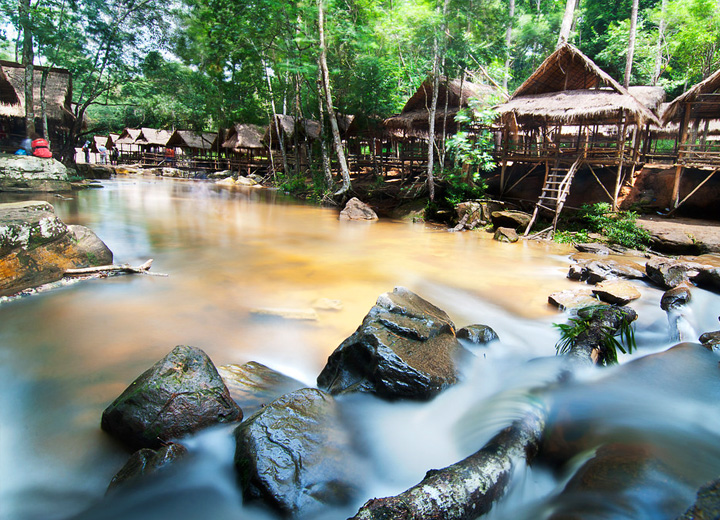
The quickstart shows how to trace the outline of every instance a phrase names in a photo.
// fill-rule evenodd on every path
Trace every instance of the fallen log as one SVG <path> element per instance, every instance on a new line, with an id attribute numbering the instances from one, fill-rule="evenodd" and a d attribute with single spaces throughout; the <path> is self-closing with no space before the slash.
<path id="1" fill-rule="evenodd" d="M 130 266 L 129 264 L 116 264 L 97 266 L 84 268 L 68 269 L 64 271 L 64 276 L 69 277 L 95 275 L 99 275 L 107 273 L 128 274 L 141 274 L 153 276 L 160 276 L 164 277 L 168 276 L 167 274 L 157 273 L 150 273 L 149 270 L 154 259 L 149 259 L 148 261 L 137 267 Z"/>
<path id="2" fill-rule="evenodd" d="M 540 395 L 542 388 L 528 395 L 528 409 L 524 416 L 496 434 L 483 448 L 461 461 L 442 469 L 429 471 L 421 482 L 398 495 L 379 499 L 370 499 L 351 520 L 469 520 L 477 518 L 490 510 L 493 504 L 503 496 L 516 466 L 522 462 L 531 464 L 538 452 L 548 414 Z M 584 364 L 596 362 L 604 350 L 602 334 L 616 334 L 623 323 L 634 321 L 637 317 L 634 311 L 626 307 L 607 306 L 613 311 L 593 314 L 588 333 L 582 335 L 567 356 L 569 362 Z M 559 381 L 566 379 L 566 372 L 558 376 Z"/>

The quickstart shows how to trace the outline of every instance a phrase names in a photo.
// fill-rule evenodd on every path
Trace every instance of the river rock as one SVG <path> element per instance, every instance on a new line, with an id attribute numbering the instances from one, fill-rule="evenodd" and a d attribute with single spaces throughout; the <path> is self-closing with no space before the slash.
<path id="1" fill-rule="evenodd" d="M 505 227 L 512 228 L 516 230 L 519 228 L 525 229 L 532 219 L 532 215 L 524 212 L 511 210 L 506 210 L 502 211 L 496 211 L 492 212 L 492 222 L 495 227 Z"/>
<path id="2" fill-rule="evenodd" d="M 398 287 L 391 293 L 382 294 L 354 334 L 348 338 L 332 353 L 317 380 L 318 386 L 334 394 L 357 391 L 373 393 L 388 399 L 403 398 L 425 400 L 430 399 L 449 386 L 457 382 L 456 358 L 466 352 L 456 338 L 454 325 L 446 313 L 405 288 Z"/>
<path id="3" fill-rule="evenodd" d="M 378 216 L 372 208 L 355 197 L 352 197 L 347 203 L 344 209 L 340 213 L 339 220 L 378 220 Z"/>
<path id="4" fill-rule="evenodd" d="M 657 285 L 665 289 L 669 289 L 679 285 L 689 283 L 690 276 L 696 276 L 698 272 L 693 266 L 670 259 L 658 258 L 652 258 L 646 264 L 646 272 L 649 279 Z"/>
<path id="5" fill-rule="evenodd" d="M 498 227 L 494 234 L 494 240 L 501 242 L 514 243 L 518 241 L 519 237 L 515 229 L 506 227 Z"/>
<path id="6" fill-rule="evenodd" d="M 230 176 L 216 181 L 215 180 L 215 184 L 222 186 L 235 186 L 236 182 L 234 178 Z"/>
<path id="7" fill-rule="evenodd" d="M 593 294 L 592 289 L 588 288 L 582 288 L 578 289 L 566 290 L 552 293 L 548 298 L 549 303 L 563 310 L 571 310 L 600 304 L 601 303 Z"/>
<path id="8" fill-rule="evenodd" d="M 570 267 L 567 277 L 574 280 L 584 281 L 589 284 L 596 284 L 609 279 L 640 279 L 644 278 L 645 274 L 642 266 L 634 262 L 627 260 L 621 261 L 610 259 L 606 260 L 582 260 Z"/>
<path id="9" fill-rule="evenodd" d="M 287 515 L 302 515 L 307 518 L 329 506 L 346 504 L 355 494 L 359 463 L 353 454 L 351 439 L 342 423 L 340 411 L 333 397 L 319 390 L 306 388 L 281 397 L 244 421 L 235 429 L 236 449 L 234 461 L 245 500 L 260 499 Z"/>
<path id="10" fill-rule="evenodd" d="M 462 328 L 457 331 L 457 338 L 464 340 L 476 345 L 483 345 L 499 339 L 497 334 L 490 326 L 479 324 L 471 325 Z"/>
<path id="11" fill-rule="evenodd" d="M 236 183 L 237 185 L 242 186 L 256 186 L 258 183 L 254 180 L 248 177 L 242 176 L 238 176 Z"/>
<path id="12" fill-rule="evenodd" d="M 25 156 L 5 154 L 0 153 L 0 191 L 23 192 L 46 192 L 71 191 L 72 188 L 69 181 L 67 169 L 63 164 L 54 159 L 41 158 L 33 156 Z"/>
<path id="13" fill-rule="evenodd" d="M 707 347 L 711 348 L 715 348 L 720 346 L 720 331 L 716 331 L 712 332 L 707 332 L 702 334 L 699 338 L 700 342 Z"/>
<path id="14" fill-rule="evenodd" d="M 218 367 L 218 372 L 229 391 L 230 395 L 237 405 L 242 409 L 245 416 L 250 415 L 284 394 L 300 389 L 306 386 L 301 382 L 259 363 L 251 361 L 243 365 L 232 364 Z"/>
<path id="15" fill-rule="evenodd" d="M 720 516 L 720 478 L 706 484 L 698 490 L 695 503 L 683 514 L 676 520 L 717 520 Z"/>
<path id="16" fill-rule="evenodd" d="M 112 263 L 112 253 L 102 241 L 90 230 L 82 226 L 67 226 L 55 215 L 53 206 L 45 202 L 31 201 L 28 202 L 0 204 L 0 296 L 11 295 L 23 290 L 61 279 L 66 269 L 103 265 Z"/>
<path id="17" fill-rule="evenodd" d="M 142 476 L 154 473 L 158 470 L 185 456 L 188 452 L 186 448 L 182 445 L 177 443 L 170 443 L 161 447 L 157 450 L 146 448 L 141 449 L 132 454 L 128 461 L 112 479 L 108 487 L 108 492 L 130 481 L 134 481 Z"/>
<path id="18" fill-rule="evenodd" d="M 111 166 L 97 164 L 79 163 L 76 166 L 78 175 L 86 179 L 110 179 L 115 172 L 115 169 Z"/>
<path id="19" fill-rule="evenodd" d="M 455 208 L 458 223 L 453 229 L 455 232 L 464 229 L 472 230 L 479 224 L 487 224 L 490 219 L 487 209 L 487 205 L 482 204 L 481 202 L 473 201 L 469 201 L 465 202 L 462 202 L 456 205 Z"/>
<path id="20" fill-rule="evenodd" d="M 720 268 L 709 268 L 700 270 L 698 274 L 692 279 L 698 286 L 718 292 L 720 292 Z"/>
<path id="21" fill-rule="evenodd" d="M 599 255 L 608 255 L 613 252 L 607 245 L 598 243 L 577 243 L 573 245 L 577 250 L 581 252 L 594 254 Z"/>
<path id="22" fill-rule="evenodd" d="M 668 311 L 678 308 L 688 303 L 691 299 L 691 292 L 689 284 L 682 284 L 666 291 L 662 296 L 660 305 L 663 310 Z"/>
<path id="23" fill-rule="evenodd" d="M 242 420 L 242 412 L 232 399 L 222 379 L 209 357 L 201 350 L 191 346 L 179 345 L 166 356 L 137 378 L 102 414 L 101 428 L 133 448 L 157 448 L 164 443 L 215 424 Z"/>
<path id="24" fill-rule="evenodd" d="M 625 305 L 632 301 L 641 297 L 641 293 L 630 282 L 615 280 L 606 280 L 606 281 L 598 283 L 592 291 L 599 299 L 610 304 Z"/>

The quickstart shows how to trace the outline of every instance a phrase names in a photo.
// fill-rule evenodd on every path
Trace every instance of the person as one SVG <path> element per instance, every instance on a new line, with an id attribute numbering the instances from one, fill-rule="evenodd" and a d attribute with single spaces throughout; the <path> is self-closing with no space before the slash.
<path id="1" fill-rule="evenodd" d="M 101 143 L 98 147 L 98 151 L 100 156 L 100 164 L 107 164 L 107 149 L 105 145 Z"/>
<path id="2" fill-rule="evenodd" d="M 52 154 L 49 149 L 49 144 L 47 140 L 43 138 L 36 134 L 34 134 L 31 142 L 32 150 L 32 155 L 43 158 L 52 158 Z"/>
<path id="3" fill-rule="evenodd" d="M 118 164 L 119 154 L 118 148 L 115 146 L 113 146 L 110 151 L 111 163 L 112 165 L 116 165 Z"/>
<path id="4" fill-rule="evenodd" d="M 20 148 L 21 149 L 25 151 L 25 155 L 29 155 L 32 154 L 32 140 L 30 136 L 27 136 L 21 141 Z"/>
<path id="5" fill-rule="evenodd" d="M 174 166 L 175 162 L 175 152 L 174 148 L 169 147 L 165 149 L 165 160 L 168 165 L 172 167 Z"/>
<path id="6" fill-rule="evenodd" d="M 85 163 L 90 163 L 90 141 L 86 140 L 82 148 L 82 149 L 84 153 Z"/>

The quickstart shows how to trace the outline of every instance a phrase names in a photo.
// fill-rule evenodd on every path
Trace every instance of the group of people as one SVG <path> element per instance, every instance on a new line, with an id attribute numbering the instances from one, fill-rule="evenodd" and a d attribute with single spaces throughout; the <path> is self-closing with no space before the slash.
<path id="1" fill-rule="evenodd" d="M 51 158 L 52 154 L 50 151 L 48 141 L 40 136 L 36 133 L 31 134 L 33 135 L 26 137 L 21 143 L 21 147 L 14 153 L 17 155 L 31 155 L 43 158 Z"/>
<path id="2" fill-rule="evenodd" d="M 108 152 L 107 147 L 103 144 L 99 144 L 97 147 L 97 151 L 99 155 L 99 164 L 107 164 L 108 158 Z M 90 159 L 91 145 L 90 141 L 85 141 L 82 149 L 84 153 L 85 162 L 90 164 Z M 113 147 L 110 151 L 110 158 L 112 164 L 117 164 L 118 156 L 118 151 L 116 147 Z"/>

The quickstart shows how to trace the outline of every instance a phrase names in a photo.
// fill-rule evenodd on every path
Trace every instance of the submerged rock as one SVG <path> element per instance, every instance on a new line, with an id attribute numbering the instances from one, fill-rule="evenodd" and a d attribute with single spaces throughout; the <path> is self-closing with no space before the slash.
<path id="1" fill-rule="evenodd" d="M 66 269 L 103 265 L 112 263 L 113 255 L 104 243 L 89 229 L 83 226 L 67 226 L 55 215 L 53 206 L 45 202 L 31 201 L 27 202 L 0 204 L 0 296 L 11 295 L 25 289 L 60 280 Z"/>
<path id="2" fill-rule="evenodd" d="M 251 314 L 259 316 L 265 316 L 285 319 L 289 320 L 310 321 L 314 321 L 318 320 L 318 315 L 314 308 L 255 308 L 250 310 Z"/>
<path id="3" fill-rule="evenodd" d="M 215 424 L 242 420 L 242 411 L 232 399 L 223 381 L 209 357 L 201 350 L 191 346 L 179 345 L 138 378 L 102 413 L 101 428 L 133 448 L 156 448 L 167 442 Z"/>
<path id="4" fill-rule="evenodd" d="M 352 197 L 347 203 L 344 209 L 340 213 L 339 220 L 378 220 L 378 216 L 372 208 L 355 197 Z"/>
<path id="5" fill-rule="evenodd" d="M 339 408 L 331 396 L 319 390 L 306 388 L 283 396 L 248 418 L 235 429 L 236 442 L 235 465 L 245 500 L 259 499 L 286 514 L 310 517 L 329 505 L 344 505 L 355 496 L 359 464 L 354 455 L 350 436 L 342 423 Z"/>
<path id="6" fill-rule="evenodd" d="M 574 280 L 584 281 L 589 284 L 596 284 L 609 279 L 641 279 L 645 277 L 644 268 L 640 265 L 631 261 L 622 261 L 607 259 L 609 260 L 581 260 L 576 264 L 571 266 L 567 277 Z"/>
<path id="7" fill-rule="evenodd" d="M 625 305 L 632 301 L 641 297 L 641 293 L 629 282 L 617 280 L 607 280 L 596 285 L 592 292 L 601 300 L 607 303 L 619 305 Z"/>
<path id="8" fill-rule="evenodd" d="M 512 228 L 502 227 L 498 227 L 494 234 L 494 240 L 501 242 L 514 243 L 518 241 L 519 237 L 516 231 Z"/>
<path id="9" fill-rule="evenodd" d="M 457 338 L 460 339 L 465 340 L 477 345 L 483 345 L 499 339 L 497 333 L 490 327 L 486 325 L 477 324 L 475 325 L 470 325 L 462 328 L 457 331 Z"/>
<path id="10" fill-rule="evenodd" d="M 447 387 L 457 382 L 458 378 L 455 364 L 456 358 L 466 352 L 456 338 L 454 325 L 446 313 L 405 288 L 399 287 L 392 292 L 381 295 L 356 332 L 348 338 L 332 353 L 317 380 L 318 386 L 333 394 L 356 391 L 373 393 L 388 399 L 404 398 L 425 400 L 433 397 Z"/>
<path id="11" fill-rule="evenodd" d="M 250 415 L 281 396 L 285 394 L 302 388 L 307 385 L 257 362 L 249 362 L 243 365 L 226 365 L 218 367 L 218 371 L 228 389 L 231 396 L 236 403 L 243 411 L 244 415 Z"/>
<path id="12" fill-rule="evenodd" d="M 183 457 L 187 454 L 187 450 L 183 445 L 175 443 L 171 443 L 154 450 L 145 447 L 133 453 L 128 461 L 112 479 L 108 487 L 108 492 L 130 481 L 134 481 L 140 477 L 154 473 L 158 470 L 170 464 L 176 460 Z"/>

